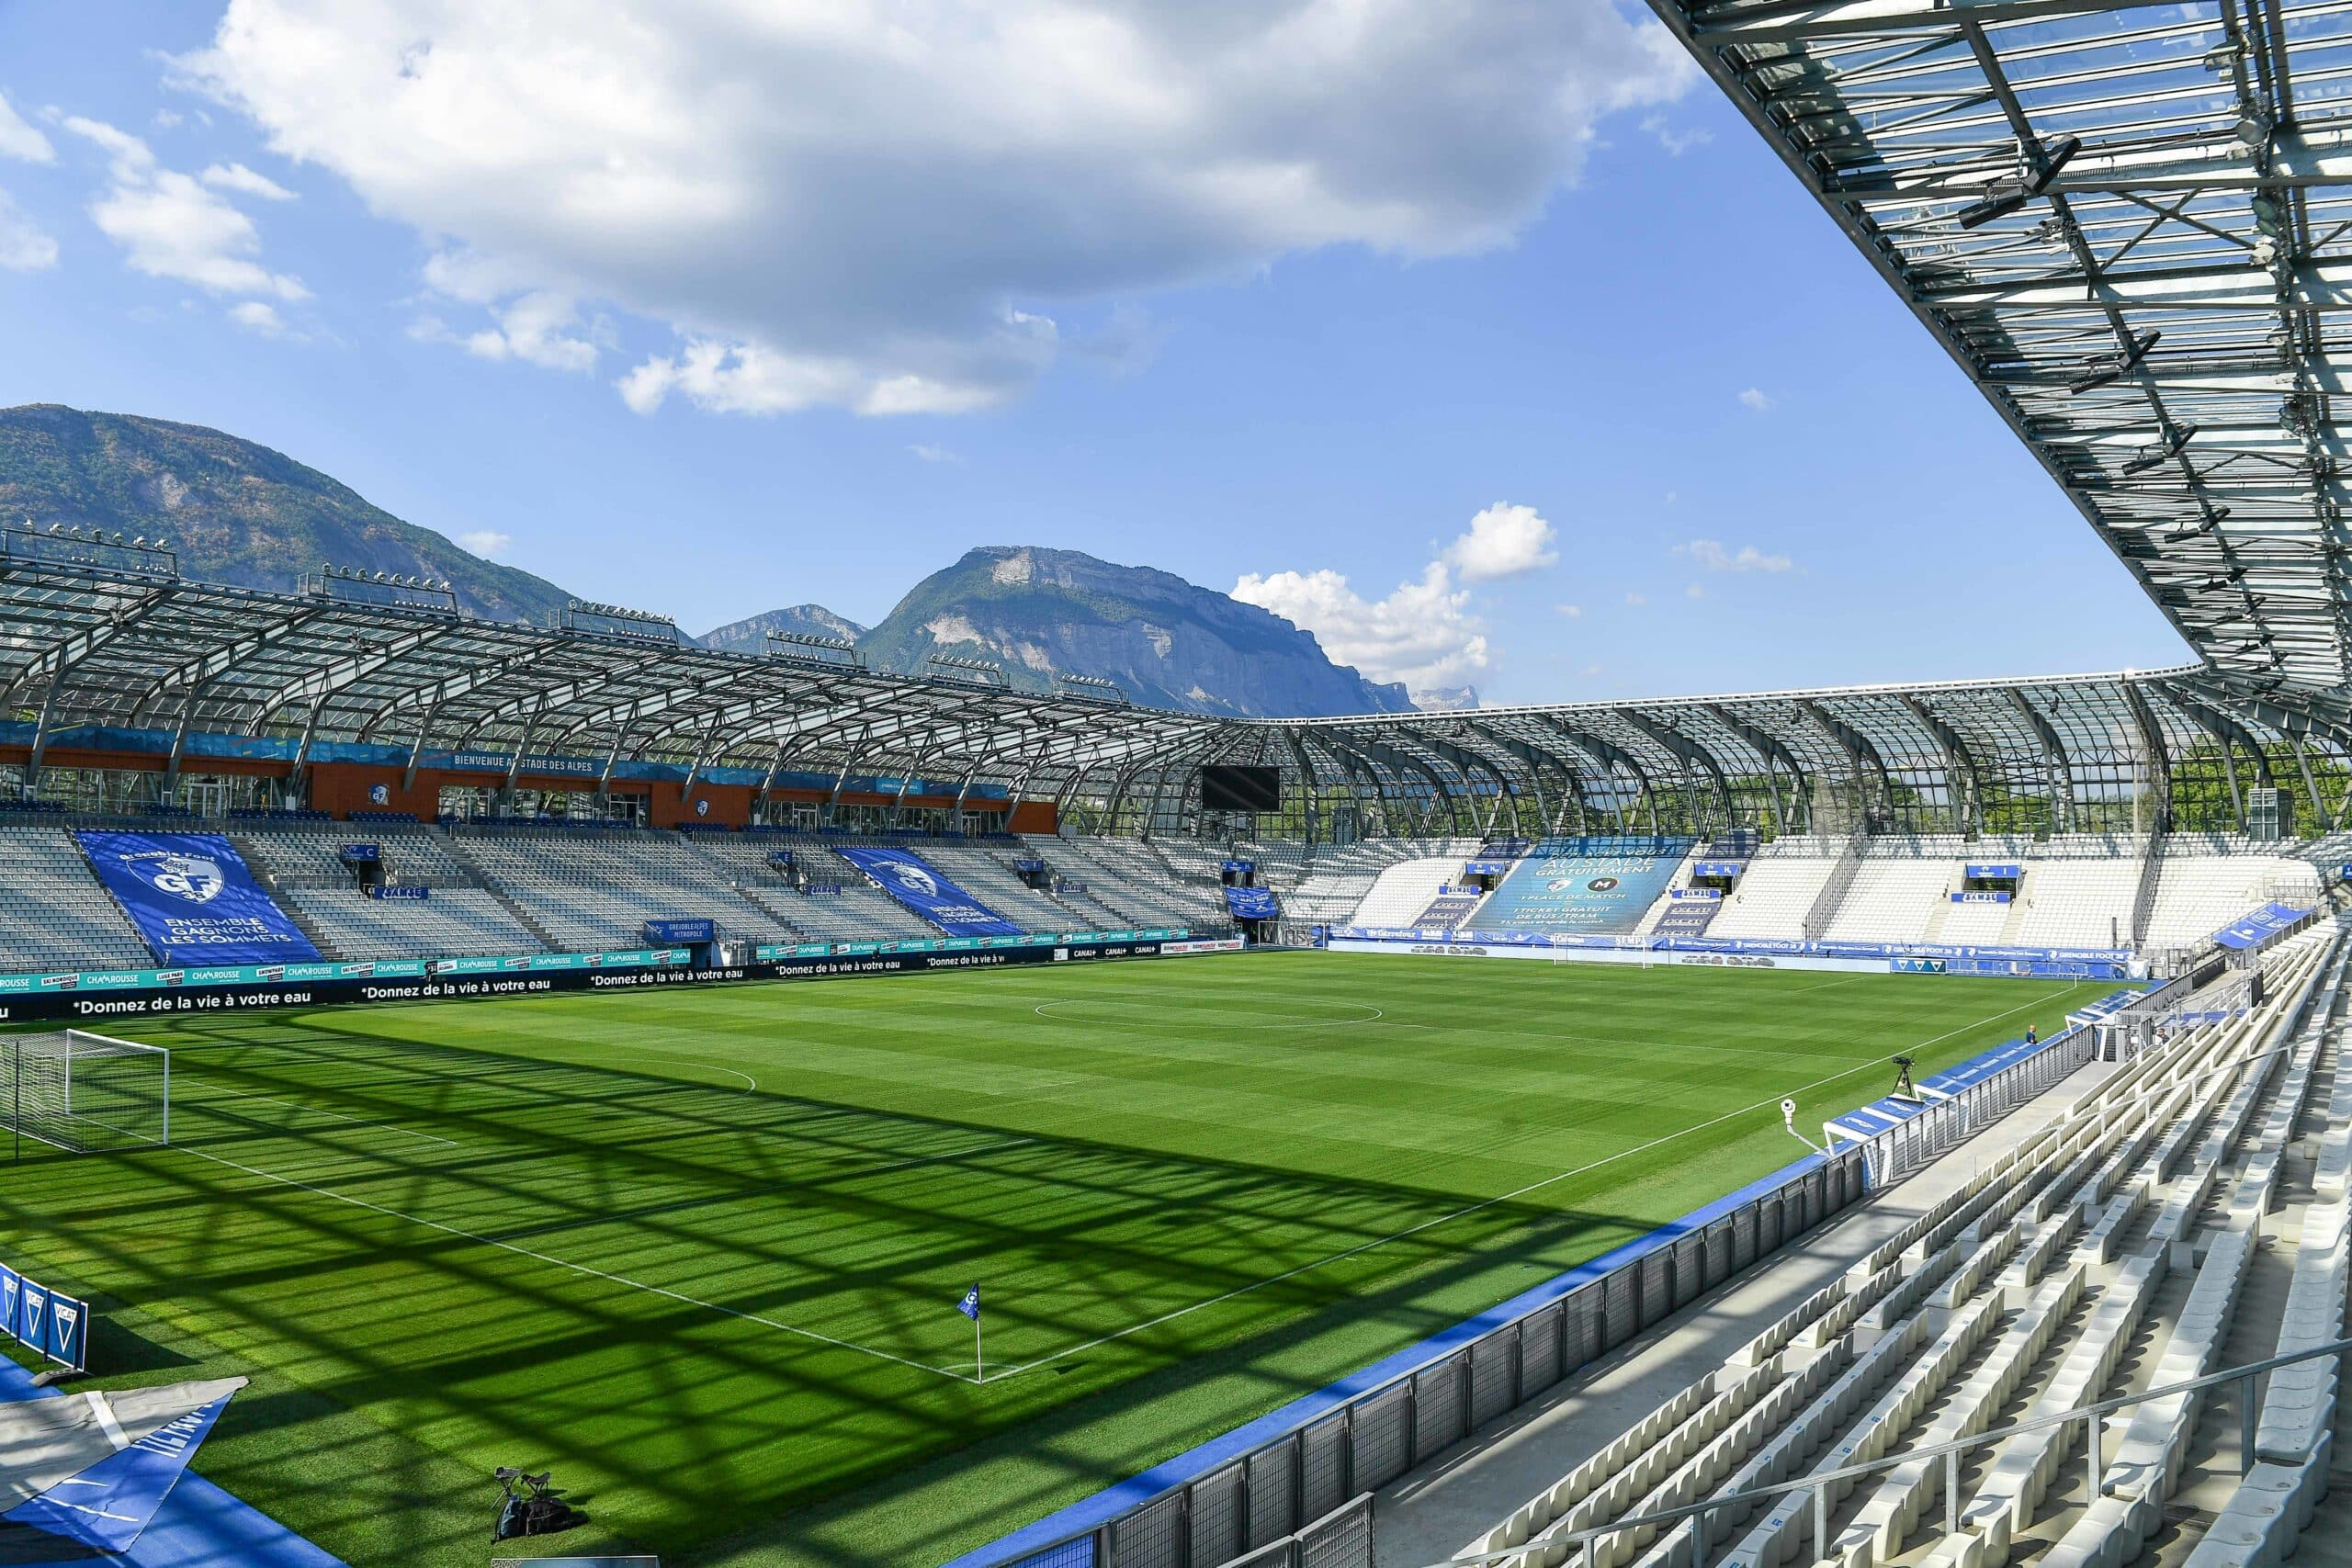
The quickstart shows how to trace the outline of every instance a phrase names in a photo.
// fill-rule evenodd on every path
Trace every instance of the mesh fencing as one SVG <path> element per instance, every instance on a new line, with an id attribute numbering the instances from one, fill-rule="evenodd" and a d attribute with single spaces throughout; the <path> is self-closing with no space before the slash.
<path id="1" fill-rule="evenodd" d="M 0 1035 L 0 1117 L 9 1131 L 69 1152 L 117 1151 L 169 1144 L 169 1054 L 165 1049 L 71 1030 Z"/>

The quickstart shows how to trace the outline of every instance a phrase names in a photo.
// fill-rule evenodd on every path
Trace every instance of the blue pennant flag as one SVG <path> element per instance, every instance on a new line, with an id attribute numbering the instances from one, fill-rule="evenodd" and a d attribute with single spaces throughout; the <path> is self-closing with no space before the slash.
<path id="1" fill-rule="evenodd" d="M 974 1285 L 957 1303 L 957 1310 L 977 1323 L 981 1315 L 979 1286 Z"/>

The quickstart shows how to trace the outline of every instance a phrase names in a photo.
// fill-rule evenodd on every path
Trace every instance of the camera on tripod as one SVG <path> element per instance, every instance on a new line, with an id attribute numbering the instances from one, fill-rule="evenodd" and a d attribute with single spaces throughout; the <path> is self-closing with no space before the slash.
<path id="1" fill-rule="evenodd" d="M 1897 1055 L 1891 1059 L 1898 1070 L 1897 1080 L 1890 1097 L 1917 1102 L 1922 1099 L 1915 1088 L 1911 1075 L 1914 1058 L 1906 1055 Z"/>
<path id="2" fill-rule="evenodd" d="M 499 1466 L 492 1476 L 501 1485 L 503 1494 L 492 1532 L 493 1544 L 520 1537 L 555 1534 L 588 1522 L 588 1516 L 562 1499 L 561 1492 L 551 1485 L 551 1472 L 529 1474 L 514 1467 Z"/>

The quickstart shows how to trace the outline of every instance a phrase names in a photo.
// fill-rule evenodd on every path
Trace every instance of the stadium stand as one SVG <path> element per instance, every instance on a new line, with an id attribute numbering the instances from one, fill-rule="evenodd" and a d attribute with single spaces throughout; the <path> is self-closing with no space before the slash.
<path id="1" fill-rule="evenodd" d="M 1764 846 L 1753 859 L 1711 926 L 1709 935 L 1724 938 L 1781 938 L 1799 935 L 1805 917 L 1822 893 L 1834 864 L 1833 852 L 1819 840 L 1782 839 Z"/>
<path id="2" fill-rule="evenodd" d="M 144 966 L 154 960 L 136 931 L 98 881 L 70 835 L 60 828 L 0 823 L 0 960 L 23 970 Z"/>
<path id="3" fill-rule="evenodd" d="M 765 941 L 786 940 L 789 934 L 775 916 L 737 893 L 724 873 L 676 834 L 625 829 L 606 829 L 476 824 L 453 827 L 448 840 L 458 859 L 499 889 L 521 919 L 559 951 L 592 951 L 639 946 L 647 919 L 713 919 L 721 936 L 748 936 Z"/>
<path id="4" fill-rule="evenodd" d="M 548 950 L 509 908 L 486 889 L 447 886 L 433 889 L 426 899 L 377 899 L 354 891 L 291 890 L 281 895 L 282 905 L 294 912 L 324 957 L 352 961 L 374 961 L 424 957 L 512 955 Z"/>
<path id="5" fill-rule="evenodd" d="M 1448 884 L 1459 876 L 1463 861 L 1453 857 L 1405 861 L 1382 871 L 1356 912 L 1354 923 L 1368 926 L 1403 927 L 1412 925 Z"/>
<path id="6" fill-rule="evenodd" d="M 1960 1456 L 1956 1495 L 1943 1499 L 1947 1463 L 1921 1451 L 2335 1339 L 2344 1330 L 2352 1155 L 2352 1074 L 2339 1068 L 2347 950 L 2332 924 L 2291 939 L 2265 956 L 2268 1000 L 2209 1015 L 2199 996 L 2179 1005 L 2180 1023 L 2128 1063 L 2089 1065 L 1990 1138 L 1879 1194 L 1806 1245 L 1805 1258 L 1729 1286 L 1601 1366 L 1543 1414 L 1454 1449 L 1381 1493 L 1383 1561 L 1419 1563 L 1481 1554 L 1507 1568 L 1554 1568 L 1577 1557 L 1576 1534 L 1712 1498 L 1752 1495 L 1704 1516 L 1633 1527 L 1592 1540 L 1591 1568 L 1767 1568 L 1784 1562 L 1979 1568 L 2026 1558 L 2071 1568 L 2123 1568 L 2165 1537 L 2164 1561 L 2215 1568 L 2278 1562 L 2320 1500 L 2337 1422 L 2333 1359 L 2272 1375 L 2247 1425 L 2247 1384 L 2159 1399 L 2105 1416 L 2092 1466 L 2082 1420 L 2030 1427 Z M 1530 1481 L 1548 1458 L 1556 1476 L 1467 1541 L 1445 1533 L 1479 1498 Z M 1885 1461 L 1879 1470 L 1812 1488 L 1806 1480 Z M 2233 976 L 2205 993 L 2244 996 Z"/>
<path id="7" fill-rule="evenodd" d="M 1959 867 L 1951 862 L 1902 856 L 1865 857 L 1823 933 L 1824 941 L 1917 942 L 1928 940 L 1930 921 L 1945 913 L 1947 890 L 1954 885 Z"/>
<path id="8" fill-rule="evenodd" d="M 2262 853 L 2187 853 L 2177 841 L 2166 850 L 2143 943 L 2157 949 L 2193 944 L 2240 916 L 2245 909 L 2271 898 L 2309 907 L 2320 898 L 2317 871 L 2306 863 Z M 2199 847 L 2210 849 L 2219 847 L 2210 842 Z"/>
<path id="9" fill-rule="evenodd" d="M 1191 874 L 1181 872 L 1155 844 L 1140 840 L 1071 835 L 1042 841 L 1028 840 L 1054 865 L 1076 860 L 1090 892 L 1104 905 L 1120 912 L 1126 924 L 1146 924 L 1163 914 L 1168 923 L 1205 926 L 1225 924 L 1230 919 L 1220 893 L 1218 865 L 1224 855 L 1204 851 L 1188 854 Z"/>

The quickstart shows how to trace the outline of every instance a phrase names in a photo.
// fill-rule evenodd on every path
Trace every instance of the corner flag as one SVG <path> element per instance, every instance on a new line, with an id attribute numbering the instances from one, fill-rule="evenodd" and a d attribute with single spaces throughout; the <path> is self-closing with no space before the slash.
<path id="1" fill-rule="evenodd" d="M 957 1310 L 977 1323 L 980 1320 L 981 1314 L 979 1287 L 976 1284 L 958 1302 Z"/>

